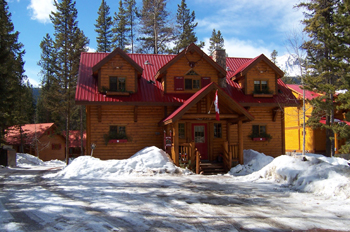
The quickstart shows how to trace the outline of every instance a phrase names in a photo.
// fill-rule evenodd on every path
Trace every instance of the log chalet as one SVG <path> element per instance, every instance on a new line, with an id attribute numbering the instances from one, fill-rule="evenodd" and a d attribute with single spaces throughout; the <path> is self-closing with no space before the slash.
<path id="1" fill-rule="evenodd" d="M 216 50 L 211 58 L 196 45 L 191 44 L 178 55 L 128 54 L 118 48 L 110 53 L 82 53 L 75 99 L 76 104 L 85 105 L 87 118 L 87 154 L 91 154 L 91 145 L 94 144 L 93 156 L 103 159 L 125 159 L 147 146 L 156 146 L 167 150 L 176 165 L 186 160 L 191 160 L 193 164 L 200 162 L 222 161 L 226 170 L 238 163 L 243 163 L 243 149 L 253 149 L 271 156 L 277 156 L 285 153 L 284 106 L 298 106 L 298 102 L 290 90 L 280 79 L 285 74 L 263 54 L 255 58 L 234 58 L 226 57 L 225 50 Z M 215 100 L 218 100 L 219 121 L 216 117 Z"/>

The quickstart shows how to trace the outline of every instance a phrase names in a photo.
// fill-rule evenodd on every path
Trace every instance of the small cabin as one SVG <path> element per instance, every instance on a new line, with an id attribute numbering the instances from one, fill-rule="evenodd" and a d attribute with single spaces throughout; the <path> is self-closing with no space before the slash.
<path id="1" fill-rule="evenodd" d="M 63 136 L 56 133 L 57 128 L 54 123 L 42 123 L 40 124 L 26 124 L 20 127 L 15 126 L 8 128 L 5 137 L 6 144 L 11 145 L 16 152 L 23 153 L 28 153 L 38 157 L 39 158 L 44 161 L 55 160 L 53 159 L 64 160 L 65 158 L 65 139 Z"/>

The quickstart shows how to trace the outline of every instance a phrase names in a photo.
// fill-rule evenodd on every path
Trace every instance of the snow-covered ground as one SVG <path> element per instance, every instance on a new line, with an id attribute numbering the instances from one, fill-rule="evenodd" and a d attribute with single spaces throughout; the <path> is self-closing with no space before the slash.
<path id="1" fill-rule="evenodd" d="M 208 176 L 196 175 L 187 170 L 175 166 L 166 153 L 155 147 L 147 147 L 126 160 L 112 160 L 104 161 L 88 156 L 78 157 L 66 167 L 62 161 L 43 162 L 32 156 L 24 154 L 17 155 L 18 168 L 0 168 L 0 231 L 25 231 L 29 230 L 40 231 L 72 230 L 85 231 L 144 231 L 149 230 L 172 231 L 281 231 L 323 229 L 330 229 L 340 231 L 349 231 L 350 211 L 350 168 L 347 160 L 338 158 L 329 158 L 315 154 L 283 156 L 274 159 L 252 150 L 244 150 L 244 164 L 233 168 L 226 175 Z"/>

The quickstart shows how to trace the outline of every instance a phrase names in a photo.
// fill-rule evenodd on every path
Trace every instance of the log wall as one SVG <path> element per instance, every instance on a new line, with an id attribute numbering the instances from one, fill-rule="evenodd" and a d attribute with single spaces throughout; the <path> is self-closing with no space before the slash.
<path id="1" fill-rule="evenodd" d="M 243 84 L 245 88 L 245 94 L 253 94 L 254 88 L 254 81 L 268 81 L 268 85 L 269 89 L 272 93 L 273 94 L 277 94 L 277 83 L 276 74 L 274 70 L 268 65 L 264 61 L 260 61 L 259 63 L 248 72 L 245 79 L 246 79 L 246 83 L 244 84 Z"/>
<path id="2" fill-rule="evenodd" d="M 39 157 L 35 149 L 34 150 L 36 156 L 38 156 L 41 160 L 46 161 L 58 159 L 59 160 L 64 160 L 65 158 L 65 139 L 63 136 L 59 135 L 43 135 L 39 140 L 38 151 L 39 149 Z M 60 149 L 56 150 L 52 150 L 52 144 L 56 144 L 60 145 Z"/>
<path id="3" fill-rule="evenodd" d="M 118 54 L 115 56 L 103 66 L 101 68 L 99 72 L 99 91 L 103 91 L 103 88 L 109 89 L 109 77 L 113 76 L 114 77 L 125 77 L 126 79 L 126 91 L 130 91 L 135 92 L 137 91 L 137 79 L 135 70 L 133 66 L 125 60 L 119 55 Z"/>
<path id="4" fill-rule="evenodd" d="M 165 93 L 194 93 L 199 90 L 194 90 L 174 91 L 174 77 L 179 76 L 185 76 L 189 71 L 194 70 L 199 76 L 196 77 L 210 77 L 212 82 L 218 83 L 218 71 L 210 64 L 202 58 L 203 57 L 197 53 L 193 52 L 187 54 L 170 67 L 168 68 L 166 76 L 163 80 L 163 84 Z M 189 61 L 197 63 L 195 65 L 192 69 L 189 65 Z"/>
<path id="5" fill-rule="evenodd" d="M 90 147 L 92 143 L 97 144 L 92 156 L 102 159 L 125 159 L 130 157 L 140 150 L 148 146 L 156 146 L 159 148 L 163 148 L 163 138 L 164 130 L 158 124 L 164 117 L 165 111 L 165 107 L 154 107 L 138 106 L 137 111 L 137 117 L 134 119 L 134 106 L 101 106 L 101 119 L 99 123 L 98 106 L 88 106 L 87 109 L 89 116 L 87 119 L 87 133 L 88 139 L 87 141 L 88 155 L 91 151 Z M 110 125 L 120 125 L 126 127 L 126 134 L 129 140 L 125 143 L 111 143 L 105 144 L 104 135 L 108 134 Z"/>
<path id="6" fill-rule="evenodd" d="M 276 157 L 285 153 L 284 148 L 283 142 L 284 137 L 282 133 L 285 133 L 282 129 L 283 115 L 281 111 L 277 111 L 277 116 L 275 121 L 273 121 L 273 112 L 274 108 L 270 107 L 251 107 L 249 111 L 255 118 L 255 120 L 247 123 L 243 123 L 242 127 L 243 133 L 243 141 L 244 149 L 252 149 L 270 156 Z M 272 139 L 269 141 L 253 141 L 249 136 L 252 132 L 252 125 L 266 125 L 266 132 L 272 136 Z M 230 125 L 230 138 L 229 142 L 232 144 L 238 144 L 238 128 L 237 124 Z"/>

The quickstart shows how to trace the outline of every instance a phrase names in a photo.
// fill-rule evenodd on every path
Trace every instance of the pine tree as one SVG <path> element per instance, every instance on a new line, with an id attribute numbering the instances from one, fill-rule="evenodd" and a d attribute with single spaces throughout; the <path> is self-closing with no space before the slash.
<path id="1" fill-rule="evenodd" d="M 54 45 L 54 42 L 48 33 L 43 39 L 40 44 L 41 52 L 41 58 L 38 64 L 41 68 L 40 72 L 42 76 L 41 82 L 41 86 L 42 86 L 40 95 L 38 100 L 37 109 L 37 123 L 46 123 L 55 121 L 59 120 L 60 114 L 57 110 L 55 106 L 55 101 L 59 101 L 59 99 L 55 98 L 55 91 L 53 91 L 53 84 L 55 81 L 55 74 L 57 58 L 57 54 L 56 49 Z"/>
<path id="2" fill-rule="evenodd" d="M 142 5 L 140 24 L 141 26 L 140 31 L 141 37 L 138 38 L 141 42 L 141 47 L 139 51 L 142 53 L 147 53 L 160 54 L 166 52 L 168 49 L 168 44 L 174 40 L 173 30 L 169 23 L 168 19 L 169 13 L 166 9 L 166 0 L 143 0 L 143 7 Z"/>
<path id="3" fill-rule="evenodd" d="M 195 18 L 195 12 L 190 13 L 190 11 L 187 7 L 185 0 L 182 0 L 180 5 L 178 5 L 177 13 L 176 28 L 176 37 L 175 46 L 173 50 L 174 53 L 178 53 L 192 43 L 196 43 L 198 39 L 197 38 L 194 31 L 196 27 L 199 24 L 194 22 Z M 200 47 L 204 46 L 203 42 L 202 41 L 199 45 Z"/>
<path id="4" fill-rule="evenodd" d="M 128 34 L 129 30 L 127 27 L 127 14 L 125 9 L 124 8 L 122 0 L 119 1 L 119 6 L 118 15 L 116 12 L 113 19 L 114 21 L 114 26 L 112 30 L 114 34 L 113 42 L 115 46 L 125 51 L 128 51 L 127 46 L 129 45 L 128 40 Z"/>
<path id="5" fill-rule="evenodd" d="M 76 87 L 80 56 L 81 52 L 86 51 L 86 47 L 89 41 L 82 31 L 78 28 L 77 15 L 77 11 L 75 7 L 75 1 L 69 0 L 63 0 L 59 3 L 55 0 L 54 3 L 56 7 L 57 11 L 51 13 L 50 18 L 54 26 L 54 33 L 55 39 L 54 43 L 57 50 L 57 62 L 55 72 L 55 79 L 52 86 L 57 98 L 59 96 L 60 101 L 56 102 L 56 107 L 62 114 L 62 118 L 65 125 L 66 135 L 66 161 L 68 165 L 69 151 L 69 130 L 72 129 L 72 125 L 76 125 L 79 123 L 73 122 L 72 124 L 71 120 L 72 113 L 77 109 L 74 102 L 75 91 Z"/>
<path id="6" fill-rule="evenodd" d="M 126 22 L 129 34 L 128 36 L 129 40 L 129 43 L 131 47 L 131 53 L 134 53 L 134 46 L 136 34 L 135 32 L 136 32 L 137 19 L 139 15 L 138 12 L 138 10 L 136 6 L 136 1 L 134 0 L 125 0 L 124 5 L 125 5 L 126 13 Z"/>
<path id="7" fill-rule="evenodd" d="M 220 30 L 219 29 L 217 33 L 215 29 L 213 29 L 211 38 L 209 39 L 209 43 L 210 45 L 208 50 L 210 55 L 211 56 L 216 49 L 224 49 L 224 40 L 221 34 Z"/>
<path id="8" fill-rule="evenodd" d="M 340 69 L 339 74 L 342 78 L 342 84 L 339 88 L 347 91 L 339 94 L 336 99 L 337 107 L 339 111 L 343 112 L 346 121 L 350 121 L 350 82 L 350 49 L 348 45 L 350 40 L 350 1 L 341 1 L 337 10 L 337 13 L 334 17 L 336 28 L 336 34 L 337 44 L 335 56 L 341 59 L 340 65 Z M 345 124 L 339 124 L 336 131 L 341 139 L 345 139 L 346 140 L 345 144 L 341 147 L 340 152 L 343 153 L 348 154 L 350 149 L 350 132 L 349 127 Z"/>
<path id="9" fill-rule="evenodd" d="M 101 4 L 98 11 L 98 17 L 96 21 L 96 24 L 94 24 L 95 28 L 95 30 L 98 34 L 97 39 L 96 37 L 97 45 L 97 52 L 111 52 L 112 48 L 113 48 L 112 44 L 112 40 L 113 36 L 111 28 L 113 24 L 112 17 L 108 15 L 111 13 L 109 12 L 110 8 L 105 1 L 106 0 L 102 0 Z"/>
<path id="10" fill-rule="evenodd" d="M 313 110 L 311 118 L 308 120 L 308 124 L 313 127 L 318 127 L 326 129 L 326 155 L 331 156 L 335 155 L 334 136 L 334 132 L 336 132 L 336 127 L 334 124 L 334 112 L 335 108 L 334 99 L 335 90 L 340 87 L 339 64 L 341 58 L 335 56 L 338 44 L 336 38 L 336 27 L 334 19 L 339 5 L 339 0 L 312 0 L 309 2 L 305 2 L 298 5 L 299 8 L 306 8 L 308 13 L 304 15 L 306 17 L 303 22 L 305 26 L 304 31 L 306 32 L 310 39 L 303 44 L 303 46 L 307 52 L 307 61 L 309 73 L 305 78 L 305 88 L 323 94 L 322 96 L 312 100 Z M 325 117 L 326 121 L 326 125 L 319 123 L 321 117 Z"/>
<path id="11" fill-rule="evenodd" d="M 272 50 L 274 51 L 271 53 L 271 59 L 274 64 L 276 64 L 276 59 L 278 55 L 278 52 L 276 50 Z"/>
<path id="12" fill-rule="evenodd" d="M 12 22 L 7 3 L 5 0 L 0 0 L 0 84 L 0 142 L 2 142 L 4 137 L 5 131 L 8 127 L 16 125 L 20 127 L 22 125 L 31 121 L 30 114 L 23 110 L 30 110 L 32 99 L 29 95 L 24 95 L 30 91 L 25 84 L 26 76 L 25 77 L 23 67 L 24 65 L 23 56 L 25 52 L 22 44 L 18 40 L 19 32 L 14 31 L 14 27 Z"/>

